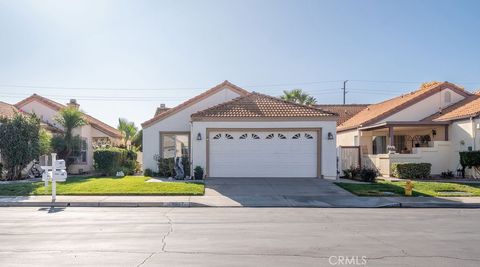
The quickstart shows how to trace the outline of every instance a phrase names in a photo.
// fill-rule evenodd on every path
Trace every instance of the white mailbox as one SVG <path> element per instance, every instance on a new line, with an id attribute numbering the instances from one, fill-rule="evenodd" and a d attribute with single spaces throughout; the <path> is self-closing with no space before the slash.
<path id="1" fill-rule="evenodd" d="M 56 160 L 55 163 L 55 168 L 58 170 L 64 170 L 66 169 L 66 165 L 64 160 L 60 159 L 62 160 Z"/>
<path id="2" fill-rule="evenodd" d="M 64 170 L 57 170 L 53 172 L 54 178 L 55 176 L 55 180 L 59 182 L 64 181 L 66 181 L 67 177 L 67 172 Z"/>

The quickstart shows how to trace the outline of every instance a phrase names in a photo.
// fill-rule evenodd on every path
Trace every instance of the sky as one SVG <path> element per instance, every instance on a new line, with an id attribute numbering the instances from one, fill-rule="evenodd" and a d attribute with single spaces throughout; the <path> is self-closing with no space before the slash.
<path id="1" fill-rule="evenodd" d="M 0 0 L 0 102 L 15 103 L 34 93 L 62 103 L 75 97 L 83 111 L 113 126 L 117 125 L 119 116 L 133 121 L 138 125 L 152 117 L 157 106 L 162 103 L 172 107 L 226 80 L 248 90 L 279 96 L 285 90 L 300 88 L 314 96 L 319 103 L 342 103 L 342 82 L 348 79 L 346 103 L 374 103 L 417 89 L 423 81 L 453 81 L 471 91 L 480 89 L 480 1 L 444 1 L 440 0 L 370 1 L 244 0 L 204 1 L 88 0 L 76 1 Z"/>

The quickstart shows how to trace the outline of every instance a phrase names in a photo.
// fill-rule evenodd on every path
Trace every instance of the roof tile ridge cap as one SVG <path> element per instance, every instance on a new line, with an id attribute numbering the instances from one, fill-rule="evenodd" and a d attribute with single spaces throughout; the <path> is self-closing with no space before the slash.
<path id="1" fill-rule="evenodd" d="M 280 98 L 256 92 L 252 92 L 252 94 L 257 94 L 255 95 L 266 97 L 275 100 L 283 102 L 287 104 L 293 105 L 295 106 L 302 107 L 317 111 L 321 111 L 328 114 L 336 116 L 338 115 L 337 113 L 333 113 L 322 109 L 307 105 L 297 103 L 285 100 Z"/>
<path id="2" fill-rule="evenodd" d="M 248 92 L 248 94 L 243 96 L 241 95 L 236 97 L 232 99 L 213 106 L 200 111 L 194 112 L 196 113 L 191 114 L 191 117 L 195 116 L 199 116 L 207 112 L 217 108 L 223 106 L 229 105 L 233 103 L 249 97 L 254 94 L 252 93 L 254 92 Z"/>

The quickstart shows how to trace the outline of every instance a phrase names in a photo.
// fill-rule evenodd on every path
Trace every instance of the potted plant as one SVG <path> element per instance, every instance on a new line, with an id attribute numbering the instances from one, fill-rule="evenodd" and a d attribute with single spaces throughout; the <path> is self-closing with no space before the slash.
<path id="1" fill-rule="evenodd" d="M 194 176 L 195 180 L 202 180 L 204 175 L 204 169 L 200 166 L 196 166 L 194 169 Z"/>

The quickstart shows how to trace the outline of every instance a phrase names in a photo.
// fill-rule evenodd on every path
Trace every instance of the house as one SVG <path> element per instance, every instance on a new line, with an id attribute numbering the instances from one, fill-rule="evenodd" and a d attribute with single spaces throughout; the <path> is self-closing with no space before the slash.
<path id="1" fill-rule="evenodd" d="M 10 118 L 14 116 L 14 114 L 18 112 L 17 108 L 14 106 L 4 102 L 0 101 L 0 118 Z"/>
<path id="2" fill-rule="evenodd" d="M 337 126 L 343 123 L 361 111 L 369 106 L 369 104 L 318 104 L 320 105 L 315 105 L 315 107 L 331 112 L 336 113 L 339 115 L 337 122 Z"/>
<path id="3" fill-rule="evenodd" d="M 448 170 L 456 171 L 459 167 L 459 151 L 467 150 L 469 146 L 478 149 L 478 114 L 480 110 L 478 106 L 478 95 L 470 93 L 457 85 L 447 82 L 432 82 L 424 84 L 416 91 L 390 99 L 380 103 L 370 105 L 337 127 L 337 143 L 338 147 L 359 146 L 362 164 L 374 166 L 385 176 L 390 176 L 391 165 L 395 163 L 408 162 L 426 162 L 432 164 L 432 174 L 437 175 Z M 348 162 L 348 160 L 340 158 L 344 162 Z"/>
<path id="4" fill-rule="evenodd" d="M 82 144 L 78 149 L 78 151 L 74 151 L 74 163 L 70 166 L 68 171 L 71 173 L 83 173 L 92 171 L 94 168 L 93 163 L 93 153 L 94 147 L 100 144 L 112 144 L 116 145 L 121 144 L 122 136 L 120 131 L 112 127 L 89 115 L 85 114 L 85 118 L 88 124 L 74 129 L 73 135 L 79 135 L 82 140 Z M 45 127 L 49 127 L 52 132 L 59 131 L 63 131 L 62 126 L 58 125 L 54 118 L 58 113 L 60 109 L 70 106 L 78 109 L 79 105 L 74 98 L 68 104 L 64 105 L 43 97 L 33 93 L 33 95 L 21 101 L 14 105 L 19 111 L 32 114 L 36 114 L 40 119 L 42 123 Z"/>
<path id="5" fill-rule="evenodd" d="M 151 119 L 143 123 L 143 166 L 154 171 L 158 169 L 154 156 L 167 157 L 190 156 L 191 167 L 200 166 L 205 170 L 206 177 L 313 177 L 336 178 L 336 156 L 335 133 L 337 114 L 313 107 L 296 104 L 266 95 L 247 91 L 227 81 L 225 81 L 173 108 L 159 112 Z"/>

